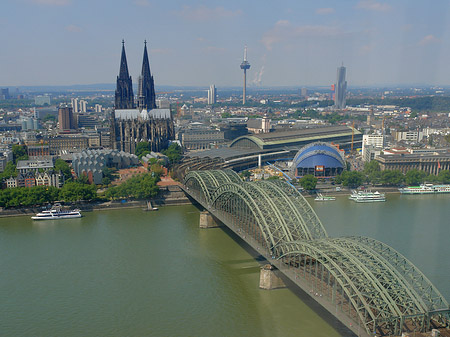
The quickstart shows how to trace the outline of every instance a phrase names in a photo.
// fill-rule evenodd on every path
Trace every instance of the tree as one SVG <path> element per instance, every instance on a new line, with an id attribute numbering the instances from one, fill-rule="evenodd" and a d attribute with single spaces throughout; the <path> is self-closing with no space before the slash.
<path id="1" fill-rule="evenodd" d="M 76 180 L 77 183 L 82 184 L 89 184 L 89 179 L 87 175 L 85 174 L 81 174 Z"/>
<path id="2" fill-rule="evenodd" d="M 18 173 L 16 167 L 16 166 L 12 161 L 8 161 L 6 165 L 4 170 L 0 175 L 0 177 L 6 179 L 12 176 L 12 177 L 16 177 Z"/>
<path id="3" fill-rule="evenodd" d="M 368 175 L 374 172 L 378 172 L 380 171 L 380 167 L 379 162 L 375 160 L 371 160 L 370 162 L 366 162 L 364 166 L 364 173 Z"/>
<path id="4" fill-rule="evenodd" d="M 70 167 L 68 163 L 61 159 L 56 159 L 55 164 L 54 166 L 56 171 L 60 171 L 63 174 L 64 178 L 65 181 L 69 181 L 72 180 L 72 175 Z"/>
<path id="5" fill-rule="evenodd" d="M 138 156 L 140 160 L 142 157 L 143 156 L 149 153 L 150 153 L 151 150 L 149 142 L 139 142 L 136 147 L 135 152 L 136 156 Z"/>
<path id="6" fill-rule="evenodd" d="M 159 193 L 159 189 L 157 185 L 159 178 L 158 176 L 154 176 L 150 173 L 145 173 L 134 176 L 128 180 L 121 184 L 117 186 L 111 187 L 106 191 L 105 196 L 110 199 L 130 198 L 141 199 L 147 199 L 155 197 Z"/>
<path id="7" fill-rule="evenodd" d="M 402 184 L 404 180 L 404 176 L 401 171 L 397 170 L 384 170 L 386 171 L 382 171 L 381 180 L 381 184 L 388 186 L 397 186 Z"/>
<path id="8" fill-rule="evenodd" d="M 159 178 L 163 175 L 164 171 L 162 166 L 156 163 L 152 165 L 151 164 L 150 170 L 151 168 L 152 175 L 153 177 L 157 177 Z"/>
<path id="9" fill-rule="evenodd" d="M 13 160 L 16 165 L 18 160 L 28 160 L 27 149 L 25 145 L 23 146 L 18 144 L 14 144 L 12 147 L 13 156 Z"/>
<path id="10" fill-rule="evenodd" d="M 301 186 L 306 190 L 313 190 L 317 187 L 316 186 L 318 179 L 311 174 L 308 174 L 304 176 L 299 180 Z"/>
<path id="11" fill-rule="evenodd" d="M 172 143 L 168 148 L 168 149 L 162 151 L 163 154 L 167 156 L 171 165 L 172 165 L 178 162 L 181 158 L 182 153 L 182 149 L 181 146 L 178 145 L 178 143 Z"/>
<path id="12" fill-rule="evenodd" d="M 365 176 L 362 172 L 354 171 L 343 171 L 341 175 L 339 180 L 342 182 L 342 185 L 347 186 L 353 188 L 355 188 L 361 185 L 364 181 Z"/>
<path id="13" fill-rule="evenodd" d="M 407 172 L 405 176 L 405 180 L 406 184 L 411 186 L 414 185 L 419 185 L 424 182 L 424 180 L 427 175 L 424 171 L 421 171 L 416 169 L 412 169 Z"/>
<path id="14" fill-rule="evenodd" d="M 444 184 L 450 184 L 450 171 L 448 170 L 443 170 L 439 172 L 438 177 L 440 182 Z"/>
<path id="15" fill-rule="evenodd" d="M 89 200 L 93 200 L 97 198 L 97 193 L 95 185 L 89 185 L 78 182 L 68 182 L 61 188 L 60 193 L 60 198 L 66 201 L 72 201 Z"/>
<path id="16" fill-rule="evenodd" d="M 110 178 L 107 177 L 103 177 L 102 180 L 102 185 L 108 186 L 111 182 Z"/>

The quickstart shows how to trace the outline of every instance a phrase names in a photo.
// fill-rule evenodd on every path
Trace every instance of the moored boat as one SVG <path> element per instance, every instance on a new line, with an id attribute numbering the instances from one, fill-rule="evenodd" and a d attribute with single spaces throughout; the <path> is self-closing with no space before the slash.
<path id="1" fill-rule="evenodd" d="M 353 191 L 349 199 L 359 203 L 376 202 L 382 202 L 386 201 L 384 193 L 367 191 Z"/>
<path id="2" fill-rule="evenodd" d="M 63 219 L 78 218 L 82 217 L 81 213 L 78 209 L 70 210 L 62 210 L 61 206 L 60 205 L 56 205 L 49 210 L 45 210 L 31 217 L 34 220 L 54 220 Z"/>
<path id="3" fill-rule="evenodd" d="M 419 186 L 412 186 L 401 188 L 399 190 L 401 194 L 427 194 L 446 193 L 450 193 L 450 185 L 440 185 L 426 184 L 422 184 Z"/>
<path id="4" fill-rule="evenodd" d="M 325 196 L 319 193 L 318 193 L 316 198 L 313 200 L 318 201 L 332 201 L 336 200 L 336 198 L 332 196 Z"/>

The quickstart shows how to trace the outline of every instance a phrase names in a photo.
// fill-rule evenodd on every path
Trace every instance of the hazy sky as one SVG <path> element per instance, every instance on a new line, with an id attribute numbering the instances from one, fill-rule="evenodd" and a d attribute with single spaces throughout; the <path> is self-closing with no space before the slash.
<path id="1" fill-rule="evenodd" d="M 337 68 L 342 62 L 346 65 L 348 85 L 408 84 L 418 83 L 450 85 L 450 0 L 397 0 L 393 1 L 357 0 L 322 1 L 318 0 L 199 1 L 117 0 L 1 0 L 0 13 L 0 85 L 50 85 L 114 83 L 119 69 L 121 40 L 125 39 L 129 69 L 135 84 L 141 67 L 144 38 L 148 41 L 151 70 L 158 85 L 239 86 L 243 80 L 239 65 L 242 60 L 244 44 L 248 44 L 248 59 L 252 66 L 247 75 L 250 83 L 266 86 L 291 86 L 328 85 L 334 83 Z"/>

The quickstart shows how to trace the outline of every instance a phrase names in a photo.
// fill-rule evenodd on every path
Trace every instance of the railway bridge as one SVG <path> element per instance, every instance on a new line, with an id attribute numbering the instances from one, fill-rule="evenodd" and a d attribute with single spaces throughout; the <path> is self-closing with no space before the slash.
<path id="1" fill-rule="evenodd" d="M 428 332 L 433 329 L 448 328 L 450 323 L 450 307 L 446 300 L 424 274 L 399 252 L 382 242 L 366 237 L 329 237 L 321 222 L 309 204 L 296 188 L 284 181 L 277 180 L 273 181 L 245 182 L 232 170 L 209 170 L 205 171 L 191 171 L 185 176 L 183 188 L 187 194 L 201 205 L 215 218 L 228 227 L 280 271 L 358 336 L 397 336 L 410 332 Z"/>

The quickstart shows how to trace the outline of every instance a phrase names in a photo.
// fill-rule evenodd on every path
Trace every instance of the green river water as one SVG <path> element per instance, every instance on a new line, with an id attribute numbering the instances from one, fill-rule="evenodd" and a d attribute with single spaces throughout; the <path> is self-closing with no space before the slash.
<path id="1" fill-rule="evenodd" d="M 171 206 L 162 208 L 157 212 L 147 212 L 137 209 L 86 212 L 82 219 L 36 222 L 27 217 L 0 218 L 0 336 L 270 336 L 329 337 L 345 335 L 327 316 L 319 315 L 289 289 L 266 291 L 258 289 L 259 264 L 228 232 L 218 228 L 204 230 L 198 229 L 199 211 L 195 206 Z M 309 198 L 330 236 L 355 235 L 367 235 L 389 244 L 413 261 L 432 281 L 446 298 L 450 300 L 450 260 L 448 256 L 450 217 L 450 196 L 389 196 L 387 203 L 355 204 L 342 197 L 335 202 L 315 203 Z"/>

